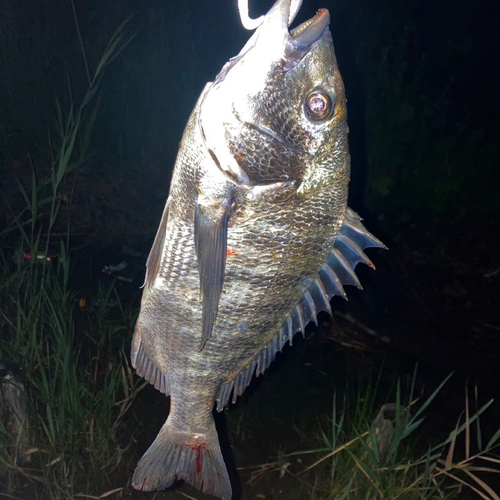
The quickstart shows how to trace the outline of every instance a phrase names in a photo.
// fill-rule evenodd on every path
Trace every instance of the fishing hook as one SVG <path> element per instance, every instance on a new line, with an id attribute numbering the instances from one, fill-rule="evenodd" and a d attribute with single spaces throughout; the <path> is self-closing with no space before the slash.
<path id="1" fill-rule="evenodd" d="M 241 22 L 244 28 L 248 30 L 253 30 L 257 28 L 261 25 L 264 20 L 265 16 L 261 16 L 255 19 L 252 19 L 249 17 L 248 0 L 238 0 L 238 8 L 240 16 Z"/>
<path id="2" fill-rule="evenodd" d="M 263 23 L 265 16 L 263 15 L 255 19 L 250 18 L 249 15 L 248 0 L 238 0 L 238 8 L 240 16 L 241 22 L 244 28 L 248 30 L 253 30 L 259 27 Z M 302 0 L 291 0 L 290 5 L 290 9 L 289 16 L 288 25 L 290 25 L 296 16 L 302 4 Z"/>

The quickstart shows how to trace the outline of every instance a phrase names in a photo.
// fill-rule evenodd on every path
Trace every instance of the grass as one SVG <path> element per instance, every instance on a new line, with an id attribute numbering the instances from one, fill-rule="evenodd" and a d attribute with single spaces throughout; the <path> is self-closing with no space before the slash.
<path id="1" fill-rule="evenodd" d="M 101 469 L 110 475 L 122 461 L 125 449 L 121 444 L 121 427 L 135 397 L 144 385 L 134 378 L 127 354 L 136 311 L 121 303 L 113 287 L 100 290 L 93 303 L 83 304 L 69 284 L 72 271 L 69 249 L 71 225 L 60 215 L 67 200 L 61 195 L 61 187 L 69 174 L 89 160 L 92 131 L 99 108 L 99 100 L 96 96 L 106 68 L 131 41 L 123 38 L 124 22 L 114 33 L 92 75 L 81 39 L 80 44 L 88 80 L 88 88 L 79 105 L 75 105 L 71 96 L 66 109 L 57 99 L 55 125 L 48 135 L 48 142 L 42 149 L 48 159 L 47 166 L 37 171 L 33 168 L 31 185 L 17 184 L 25 204 L 11 218 L 12 222 L 0 235 L 2 243 L 0 254 L 0 360 L 20 367 L 23 374 L 19 395 L 26 407 L 18 415 L 22 426 L 13 431 L 11 426 L 2 424 L 0 431 L 0 493 L 12 498 L 73 498 L 81 494 L 90 494 L 105 481 Z M 74 21 L 79 36 L 78 20 L 75 13 Z"/>
<path id="2" fill-rule="evenodd" d="M 8 279 L 4 279 L 0 294 L 2 298 L 2 330 L 7 333 L 0 343 L 0 358 L 17 364 L 22 367 L 29 392 L 28 409 L 25 423 L 29 428 L 28 446 L 19 447 L 18 436 L 8 435 L 5 428 L 1 440 L 7 444 L 0 453 L 0 472 L 5 481 L 4 489 L 15 498 L 20 486 L 28 484 L 34 498 L 73 498 L 77 493 L 94 491 L 95 486 L 104 480 L 99 471 L 104 470 L 109 474 L 120 464 L 125 450 L 120 443 L 120 427 L 136 395 L 142 387 L 134 376 L 125 353 L 133 330 L 134 314 L 117 300 L 111 301 L 115 294 L 112 288 L 99 294 L 97 303 L 82 309 L 78 306 L 77 296 L 68 289 L 64 281 L 63 264 L 33 262 L 27 264 Z M 3 264 L 4 272 L 9 268 Z"/>
<path id="3" fill-rule="evenodd" d="M 422 425 L 430 406 L 450 377 L 446 378 L 427 399 L 414 396 L 414 380 L 404 391 L 398 380 L 390 393 L 392 399 L 380 406 L 379 380 L 365 382 L 366 389 L 346 392 L 340 403 L 334 394 L 332 415 L 327 427 L 322 425 L 316 439 L 320 447 L 281 455 L 278 460 L 254 468 L 250 482 L 254 482 L 269 471 L 278 472 L 281 477 L 297 467 L 290 466 L 294 458 L 303 463 L 314 457 L 312 463 L 295 474 L 303 486 L 302 498 L 318 500 L 443 499 L 463 498 L 463 494 L 468 493 L 467 498 L 481 498 L 487 500 L 500 500 L 495 487 L 489 484 L 500 471 L 500 459 L 498 453 L 500 429 L 486 441 L 482 434 L 480 418 L 492 404 L 492 400 L 479 407 L 477 389 L 474 393 L 474 405 L 472 405 L 466 387 L 464 411 L 446 439 L 432 442 Z"/>

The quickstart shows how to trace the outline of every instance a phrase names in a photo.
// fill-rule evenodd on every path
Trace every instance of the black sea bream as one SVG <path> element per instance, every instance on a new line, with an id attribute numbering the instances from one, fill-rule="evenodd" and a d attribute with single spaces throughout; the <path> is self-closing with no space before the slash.
<path id="1" fill-rule="evenodd" d="M 262 374 L 287 342 L 323 310 L 331 312 L 329 300 L 334 295 L 344 296 L 343 284 L 360 286 L 353 269 L 359 261 L 371 265 L 362 249 L 384 246 L 361 225 L 360 218 L 346 206 L 350 167 L 347 137 L 346 99 L 333 48 L 328 11 L 322 8 L 313 18 L 289 32 L 301 1 L 277 0 L 240 53 L 226 64 L 213 82 L 206 85 L 188 121 L 178 153 L 169 195 L 162 219 L 148 262 L 146 282 L 132 347 L 132 362 L 138 373 L 171 399 L 170 414 L 156 439 L 140 461 L 132 479 L 135 488 L 148 491 L 165 488 L 181 478 L 203 491 L 226 500 L 231 498 L 231 489 L 212 415 L 214 403 L 219 411 L 242 394 L 254 374 Z"/>

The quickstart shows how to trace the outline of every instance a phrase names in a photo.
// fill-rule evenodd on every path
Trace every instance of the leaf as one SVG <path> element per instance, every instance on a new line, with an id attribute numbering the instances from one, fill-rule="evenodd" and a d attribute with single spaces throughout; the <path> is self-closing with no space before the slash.
<path id="1" fill-rule="evenodd" d="M 103 74 L 101 74 L 97 79 L 97 81 L 92 82 L 91 86 L 88 90 L 82 102 L 80 109 L 82 109 L 92 100 L 96 93 L 101 83 L 103 78 Z"/>
<path id="2" fill-rule="evenodd" d="M 457 431 L 459 424 L 460 420 L 458 420 L 455 429 L 455 435 L 452 441 L 451 442 L 450 446 L 445 463 L 445 470 L 447 470 L 451 469 L 453 461 L 453 457 L 456 443 L 457 435 Z"/>
<path id="3" fill-rule="evenodd" d="M 453 372 L 447 376 L 435 390 L 431 395 L 419 409 L 413 417 L 411 421 L 412 422 L 422 413 L 425 411 L 425 410 L 431 403 L 447 382 L 451 377 L 453 374 Z"/>
<path id="4" fill-rule="evenodd" d="M 94 80 L 98 78 L 99 75 L 104 68 L 114 60 L 135 37 L 138 32 L 136 32 L 125 42 L 124 42 L 120 48 L 120 43 L 123 36 L 122 31 L 126 24 L 131 20 L 133 16 L 130 16 L 117 28 L 110 39 L 109 43 L 102 56 L 97 68 L 94 76 Z"/>
<path id="5" fill-rule="evenodd" d="M 347 443 L 343 445 L 331 452 L 326 455 L 302 471 L 300 474 L 304 473 L 309 470 L 315 467 L 320 463 L 329 458 L 335 455 L 341 451 L 346 449 L 354 443 L 359 440 L 363 438 L 369 434 L 369 431 L 367 431 L 362 434 L 351 440 Z M 304 452 L 302 453 L 306 453 L 308 452 Z"/>
<path id="6" fill-rule="evenodd" d="M 495 458 L 487 456 L 480 456 L 477 458 L 495 463 L 500 464 L 500 459 Z"/>
<path id="7" fill-rule="evenodd" d="M 363 461 L 348 450 L 348 451 L 359 469 L 372 484 L 377 490 L 380 496 L 380 498 L 384 498 L 384 495 L 379 486 L 379 482 L 377 477 L 373 470 L 368 467 Z"/>
<path id="8" fill-rule="evenodd" d="M 492 499 L 495 500 L 500 500 L 500 497 L 493 491 L 491 487 L 478 477 L 467 469 L 463 469 L 466 474 L 472 479 L 488 493 L 490 494 Z"/>
<path id="9" fill-rule="evenodd" d="M 497 442 L 500 438 L 500 427 L 491 438 L 486 446 L 486 450 L 490 450 Z"/>
<path id="10" fill-rule="evenodd" d="M 63 153 L 59 160 L 58 164 L 56 181 L 53 187 L 53 194 L 55 194 L 59 185 L 63 178 L 66 173 L 67 167 L 74 150 L 74 146 L 79 129 L 80 123 L 80 113 L 78 113 L 75 124 L 74 124 L 69 137 L 69 144 L 62 149 Z"/>
<path id="11" fill-rule="evenodd" d="M 454 475 L 446 471 L 440 471 L 457 482 L 467 487 L 476 493 L 482 498 L 485 500 L 490 500 L 492 499 L 488 497 L 482 492 L 469 483 Z"/>
<path id="12" fill-rule="evenodd" d="M 343 492 L 341 496 L 336 499 L 337 500 L 349 500 L 349 496 L 356 476 L 357 475 L 353 474 L 350 479 Z"/>
<path id="13" fill-rule="evenodd" d="M 466 384 L 465 391 L 465 426 L 466 424 L 465 431 L 465 448 L 466 452 L 465 457 L 467 461 L 470 457 L 470 420 L 469 407 L 468 388 Z"/>
<path id="14" fill-rule="evenodd" d="M 416 428 L 418 428 L 425 419 L 425 417 L 422 417 L 422 418 L 406 426 L 401 436 L 401 440 L 405 438 L 411 434 Z"/>
<path id="15" fill-rule="evenodd" d="M 462 433 L 466 426 L 465 422 L 455 431 L 451 432 L 448 438 L 442 443 L 433 448 L 433 451 L 449 443 L 454 439 L 456 435 Z M 491 399 L 479 410 L 470 418 L 470 425 L 479 418 L 479 417 L 493 403 L 493 399 Z"/>

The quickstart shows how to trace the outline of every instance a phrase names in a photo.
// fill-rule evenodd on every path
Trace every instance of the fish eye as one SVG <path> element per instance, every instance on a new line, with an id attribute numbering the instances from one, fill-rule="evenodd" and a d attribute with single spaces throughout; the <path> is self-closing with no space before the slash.
<path id="1" fill-rule="evenodd" d="M 330 117 L 332 114 L 334 107 L 333 101 L 330 95 L 325 91 L 321 89 L 315 89 L 307 95 L 305 105 L 307 115 L 310 120 L 315 121 L 322 121 Z"/>

